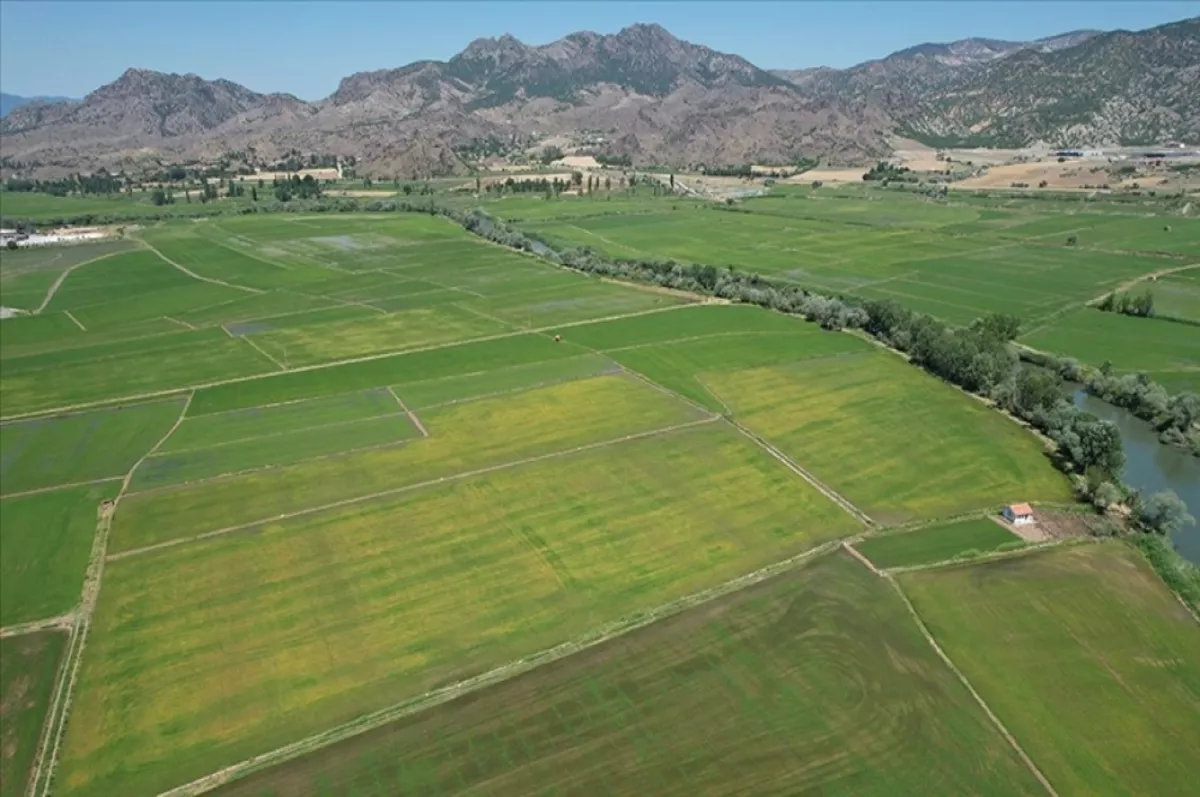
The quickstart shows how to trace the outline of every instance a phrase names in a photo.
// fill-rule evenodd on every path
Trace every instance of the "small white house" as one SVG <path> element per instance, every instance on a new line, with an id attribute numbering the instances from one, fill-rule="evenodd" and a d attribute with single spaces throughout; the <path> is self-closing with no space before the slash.
<path id="1" fill-rule="evenodd" d="M 1003 511 L 1004 517 L 1015 526 L 1019 526 L 1031 524 L 1035 522 L 1032 508 L 1026 503 L 1019 503 L 1006 506 Z"/>

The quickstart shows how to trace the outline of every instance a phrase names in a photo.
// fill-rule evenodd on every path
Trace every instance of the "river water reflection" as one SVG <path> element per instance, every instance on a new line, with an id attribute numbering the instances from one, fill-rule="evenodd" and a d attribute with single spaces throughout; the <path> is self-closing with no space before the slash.
<path id="1" fill-rule="evenodd" d="M 1171 489 L 1183 500 L 1194 517 L 1200 518 L 1200 459 L 1182 450 L 1159 443 L 1156 431 L 1148 424 L 1125 410 L 1109 404 L 1078 389 L 1073 396 L 1076 406 L 1118 426 L 1124 445 L 1126 460 L 1122 480 L 1146 495 L 1165 489 Z M 1184 558 L 1200 564 L 1200 526 L 1194 524 L 1178 531 L 1171 540 L 1175 548 Z"/>

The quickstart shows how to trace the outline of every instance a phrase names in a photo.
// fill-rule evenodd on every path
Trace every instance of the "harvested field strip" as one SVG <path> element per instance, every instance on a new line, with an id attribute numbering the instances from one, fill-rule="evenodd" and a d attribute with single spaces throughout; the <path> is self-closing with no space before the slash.
<path id="1" fill-rule="evenodd" d="M 705 336 L 734 332 L 789 332 L 798 334 L 813 333 L 813 326 L 795 318 L 768 312 L 756 307 L 733 305 L 693 305 L 667 315 L 647 315 L 629 319 L 588 323 L 573 327 L 565 337 L 570 341 L 590 348 L 609 350 L 623 347 L 648 345 L 701 335 Z"/>
<path id="2" fill-rule="evenodd" d="M 57 368 L 51 380 L 40 370 L 0 376 L 0 407 L 8 417 L 104 403 L 127 397 L 147 398 L 188 388 L 193 385 L 257 376 L 278 370 L 275 365 L 241 341 L 228 338 L 223 340 L 195 341 L 164 351 L 138 352 L 98 362 L 80 362 Z"/>
<path id="3" fill-rule="evenodd" d="M 1069 485 L 1044 456 L 1038 439 L 1010 420 L 887 353 L 873 351 L 859 355 L 813 359 L 789 365 L 707 374 L 704 384 L 730 407 L 740 423 L 765 438 L 882 524 L 950 515 L 1016 500 L 1069 500 Z"/>
<path id="4" fill-rule="evenodd" d="M 396 385 L 395 389 L 410 408 L 425 409 L 509 393 L 517 393 L 562 382 L 588 378 L 616 372 L 619 368 L 608 358 L 595 354 L 585 354 L 568 358 L 528 364 L 439 379 Z"/>
<path id="5" fill-rule="evenodd" d="M 395 412 L 395 402 L 384 388 L 290 403 L 195 417 L 188 417 L 160 448 L 158 453 L 165 454 L 290 433 L 302 430 L 376 417 Z"/>
<path id="6" fill-rule="evenodd" d="M 587 351 L 566 342 L 555 346 L 545 336 L 535 333 L 549 330 L 534 330 L 528 333 L 510 332 L 475 340 L 436 345 L 420 351 L 374 355 L 343 362 L 305 367 L 270 379 L 255 379 L 252 385 L 243 384 L 249 380 L 231 380 L 226 384 L 208 386 L 197 394 L 195 414 L 204 414 L 327 395 L 430 379 L 474 373 L 485 370 L 580 355 Z M 676 306 L 644 313 L 677 312 Z"/>
<path id="7" fill-rule="evenodd" d="M 1117 542 L 1064 547 L 973 566 L 959 566 L 899 575 L 898 580 L 938 642 L 1018 740 L 1061 794 L 1174 793 L 1190 781 L 1195 738 L 1200 738 L 1200 628 L 1136 551 Z"/>
<path id="8" fill-rule="evenodd" d="M 127 794 L 152 793 L 360 715 L 542 649 L 646 607 L 657 605 L 858 530 L 851 518 L 727 427 L 714 424 L 623 445 L 620 458 L 598 450 L 265 526 L 258 534 L 228 536 L 112 562 L 73 714 L 60 776 L 63 787 L 81 795 L 109 793 L 118 781 Z M 179 728 L 165 745 L 161 727 Z"/>
<path id="9" fill-rule="evenodd" d="M 507 326 L 449 306 L 415 309 L 386 316 L 374 315 L 364 318 L 309 327 L 292 327 L 253 334 L 252 341 L 271 357 L 291 367 L 385 351 L 395 351 L 487 336 L 508 331 Z"/>
<path id="10" fill-rule="evenodd" d="M 623 366 L 643 375 L 715 412 L 728 412 L 730 408 L 707 386 L 708 375 L 753 367 L 775 365 L 822 357 L 850 356 L 870 350 L 870 345 L 850 335 L 824 332 L 793 332 L 729 334 L 715 339 L 699 339 L 665 343 L 652 346 L 615 350 L 609 355 Z"/>
<path id="11" fill-rule="evenodd" d="M 87 265 L 73 272 L 62 284 L 45 310 L 54 311 L 66 309 L 75 310 L 112 301 L 114 296 L 123 299 L 173 289 L 197 287 L 196 282 L 172 268 L 152 252 L 141 250 L 121 253 Z M 237 292 L 228 292 L 228 298 L 233 298 Z"/>
<path id="12" fill-rule="evenodd" d="M 109 555 L 108 560 L 119 560 L 189 543 L 198 542 L 239 532 L 257 530 L 269 523 L 295 519 L 333 510 L 397 496 L 428 488 L 572 456 L 592 451 L 611 448 L 639 440 L 665 436 L 695 427 L 716 423 L 719 419 L 716 415 L 657 429 L 625 435 L 612 439 L 604 440 L 457 473 L 421 482 L 408 483 L 401 486 L 281 514 L 260 520 L 214 530 L 190 537 L 176 537 L 168 541 Z"/>
<path id="13" fill-rule="evenodd" d="M 115 498 L 120 485 L 108 483 L 71 487 L 19 497 L 6 497 L 0 500 L 0 527 L 3 531 L 3 543 L 0 547 L 0 628 L 67 613 L 79 600 L 97 521 L 97 510 L 102 500 Z"/>
<path id="14" fill-rule="evenodd" d="M 985 553 L 1024 546 L 1024 541 L 989 518 L 976 518 L 948 524 L 931 526 L 915 530 L 871 538 L 855 544 L 856 548 L 878 568 L 884 569 L 932 564 L 975 553 Z"/>
<path id="15" fill-rule="evenodd" d="M 61 631 L 44 631 L 0 639 L 0 702 L 4 707 L 3 723 L 0 730 L 0 797 L 24 797 L 44 725 L 50 699 L 67 639 Z"/>
<path id="16" fill-rule="evenodd" d="M 676 400 L 623 376 L 604 376 L 528 391 L 516 397 L 489 399 L 423 412 L 422 420 L 432 435 L 403 446 L 296 465 L 240 477 L 131 496 L 122 503 L 113 534 L 112 551 L 124 551 L 216 530 L 262 521 L 284 514 L 393 489 L 462 472 L 696 420 L 699 414 Z"/>
<path id="17" fill-rule="evenodd" d="M 111 361 L 117 361 L 128 356 L 158 353 L 173 357 L 172 350 L 199 344 L 209 344 L 222 341 L 225 336 L 218 330 L 185 331 L 175 330 L 170 333 L 124 340 L 65 348 L 50 352 L 23 356 L 8 356 L 4 358 L 5 376 L 29 372 L 56 370 L 64 366 Z"/>
<path id="18" fill-rule="evenodd" d="M 380 797 L 398 794 L 450 795 L 482 788 L 495 795 L 544 793 L 693 795 L 704 793 L 853 793 L 858 795 L 1039 794 L 1041 789 L 914 628 L 900 600 L 887 585 L 841 554 L 832 554 L 781 575 L 467 697 L 460 698 L 217 790 L 219 797 L 281 797 L 333 793 Z"/>
<path id="19" fill-rule="evenodd" d="M 494 367 L 582 354 L 585 350 L 565 344 L 553 347 L 557 354 L 548 354 L 550 339 L 537 333 L 574 326 L 574 322 L 526 333 L 510 332 L 473 339 L 432 345 L 405 352 L 392 351 L 289 369 L 286 382 L 259 381 L 272 366 L 264 357 L 247 369 L 255 373 L 239 375 L 225 362 L 227 374 L 217 379 L 204 371 L 210 367 L 216 370 L 216 364 L 197 360 L 203 367 L 199 382 L 181 379 L 178 374 L 159 373 L 151 368 L 136 368 L 131 370 L 151 385 L 137 384 L 139 392 L 99 397 L 87 396 L 56 404 L 44 397 L 32 406 L 19 406 L 16 411 L 0 418 L 0 423 L 55 413 L 68 413 L 120 403 L 142 402 L 192 391 L 204 391 L 201 414 L 253 407 L 395 384 L 412 375 L 395 372 L 397 366 L 430 367 L 419 376 L 425 378 L 476 372 L 490 364 Z M 686 305 L 675 305 L 623 316 L 630 317 L 676 310 Z M 154 382 L 172 383 L 187 382 L 177 387 L 155 387 Z M 412 355 L 428 355 L 429 359 L 399 360 Z M 171 361 L 172 368 L 197 363 Z M 243 354 L 255 354 L 248 348 L 238 350 Z M 160 319 L 161 323 L 174 329 L 173 325 Z M 255 383 L 253 391 L 248 389 L 250 381 Z"/>
<path id="20" fill-rule="evenodd" d="M 207 307 L 174 314 L 179 320 L 199 326 L 211 324 L 244 322 L 253 319 L 262 319 L 285 315 L 304 313 L 311 310 L 329 306 L 334 303 L 329 299 L 283 291 L 273 291 L 265 294 L 240 296 L 235 299 Z"/>
<path id="21" fill-rule="evenodd" d="M 278 467 L 340 454 L 388 446 L 418 437 L 419 433 L 405 411 L 375 417 L 342 422 L 240 441 L 232 441 L 209 447 L 147 457 L 136 471 L 129 487 L 129 494 L 173 485 L 197 482 L 229 474 L 237 474 L 270 467 Z"/>
<path id="22" fill-rule="evenodd" d="M 59 419 L 43 419 L 0 425 L 0 496 L 123 475 L 171 426 L 179 416 L 182 401 L 165 401 L 111 410 L 100 410 Z"/>

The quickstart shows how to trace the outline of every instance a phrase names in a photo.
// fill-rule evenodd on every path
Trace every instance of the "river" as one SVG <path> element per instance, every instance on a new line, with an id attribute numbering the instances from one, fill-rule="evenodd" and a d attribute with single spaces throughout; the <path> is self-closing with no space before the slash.
<path id="1" fill-rule="evenodd" d="M 1193 516 L 1200 519 L 1200 459 L 1176 448 L 1159 443 L 1156 431 L 1147 423 L 1137 418 L 1127 411 L 1109 404 L 1079 389 L 1074 392 L 1073 400 L 1078 407 L 1118 426 L 1124 446 L 1126 461 L 1122 476 L 1123 481 L 1146 495 L 1166 489 L 1172 489 L 1184 502 Z M 1178 531 L 1172 538 L 1173 546 L 1182 556 L 1190 561 L 1200 564 L 1200 525 L 1194 524 Z"/>

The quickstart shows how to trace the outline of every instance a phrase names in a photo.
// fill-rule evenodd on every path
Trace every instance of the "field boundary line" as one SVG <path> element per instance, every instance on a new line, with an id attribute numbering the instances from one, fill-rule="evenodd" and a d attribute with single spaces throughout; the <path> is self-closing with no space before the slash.
<path id="1" fill-rule="evenodd" d="M 622 370 L 614 363 L 610 368 L 600 372 L 547 380 L 505 390 L 497 391 L 456 399 L 452 399 L 424 406 L 421 410 L 430 410 L 523 393 L 554 386 L 590 379 L 621 374 Z"/>
<path id="2" fill-rule="evenodd" d="M 87 328 L 68 310 L 64 310 L 64 315 L 70 319 L 81 331 L 87 331 Z"/>
<path id="3" fill-rule="evenodd" d="M 1068 539 L 1049 540 L 1035 543 L 1029 543 L 1020 548 L 988 552 L 977 556 L 969 557 L 954 557 L 924 564 L 899 566 L 880 569 L 881 574 L 889 576 L 900 574 L 948 569 L 957 566 L 969 566 L 979 564 L 986 564 L 996 561 L 1036 554 L 1041 550 L 1058 547 L 1068 547 L 1096 543 L 1094 538 L 1078 538 Z"/>
<path id="4" fill-rule="evenodd" d="M 0 628 L 0 638 L 4 638 L 49 630 L 55 630 L 69 632 L 74 623 L 75 617 L 74 610 L 69 612 L 53 617 L 16 624 Z"/>
<path id="5" fill-rule="evenodd" d="M 287 293 L 311 299 L 333 302 L 329 307 L 317 307 L 306 310 L 246 319 L 245 322 L 251 322 L 310 312 L 339 306 L 346 307 L 355 306 L 364 308 L 379 314 L 390 315 L 388 311 L 361 301 L 342 298 L 332 294 L 318 296 L 291 289 L 281 288 L 276 291 L 282 293 Z"/>
<path id="6" fill-rule="evenodd" d="M 883 576 L 888 581 L 902 600 L 921 634 L 939 657 L 968 691 L 1004 738 L 1017 753 L 1030 772 L 1041 784 L 1051 797 L 1058 797 L 1056 790 L 1015 738 L 988 705 L 966 677 L 957 667 L 937 642 L 930 632 L 909 598 L 897 581 L 888 573 Z"/>
<path id="7" fill-rule="evenodd" d="M 236 285 L 212 278 L 202 276 L 192 271 L 188 268 L 171 259 L 166 257 L 163 253 L 143 238 L 139 238 L 143 245 L 156 254 L 159 258 L 188 276 L 200 281 L 206 282 L 257 294 L 262 294 L 267 292 L 259 289 Z"/>
<path id="8" fill-rule="evenodd" d="M 419 432 L 423 438 L 427 438 L 431 435 L 417 416 L 405 403 L 390 385 L 386 387 L 386 389 Z"/>
<path id="9" fill-rule="evenodd" d="M 246 468 L 188 480 L 182 482 L 163 484 L 143 489 L 130 490 L 126 495 L 137 496 L 177 490 L 181 488 L 223 481 L 230 479 L 323 460 L 334 459 L 365 452 L 397 447 L 413 442 L 415 438 L 399 438 L 385 442 L 370 444 L 329 453 L 311 456 L 285 463 L 276 463 Z M 399 417 L 404 413 L 395 413 L 392 415 L 375 417 Z"/>
<path id="10" fill-rule="evenodd" d="M 72 488 L 105 483 L 122 480 L 124 476 L 114 476 L 110 477 L 104 477 L 92 480 L 68 483 L 57 485 L 32 489 L 9 493 L 0 493 L 0 500 L 15 498 Z"/>
<path id="11" fill-rule="evenodd" d="M 194 393 L 190 393 L 174 423 L 146 454 L 136 461 L 124 476 L 121 489 L 111 503 L 102 503 L 98 512 L 98 522 L 86 571 L 80 601 L 75 612 L 71 638 L 64 658 L 51 709 L 46 718 L 44 746 L 39 748 L 28 794 L 32 797 L 49 797 L 65 732 L 83 655 L 89 635 L 91 618 L 98 601 L 113 518 L 137 468 L 173 434 L 185 418 Z M 39 779 L 43 783 L 40 793 L 37 787 Z"/>
<path id="12" fill-rule="evenodd" d="M 285 430 L 256 436 L 238 438 L 209 445 L 202 445 L 170 450 L 165 452 L 157 452 L 147 458 L 156 458 L 200 451 L 206 451 L 258 440 L 267 440 L 297 434 L 296 430 Z M 333 421 L 304 427 L 298 431 L 302 432 L 351 425 L 383 418 L 390 418 L 399 417 L 406 413 L 402 412 L 384 412 L 374 415 L 346 420 Z M 108 480 L 118 479 L 122 477 L 114 477 Z"/>
<path id="13" fill-rule="evenodd" d="M 405 349 L 394 350 L 289 368 L 288 374 L 320 370 L 437 350 L 481 343 L 610 321 L 681 310 L 691 306 L 687 304 L 679 304 L 546 327 L 508 332 Z M 0 416 L 0 424 L 8 422 L 58 415 L 62 413 L 150 400 L 232 384 L 238 384 L 279 375 L 273 372 L 242 376 L 130 395 L 111 397 L 103 399 Z M 320 396 L 307 396 L 302 398 L 312 398 Z"/>
<path id="14" fill-rule="evenodd" d="M 287 367 L 273 356 L 267 352 L 252 340 L 248 335 L 234 336 L 230 336 L 242 340 L 256 351 L 274 364 L 282 371 L 288 371 Z"/>
<path id="15" fill-rule="evenodd" d="M 725 418 L 728 423 L 770 455 L 779 461 L 868 528 L 878 527 L 877 523 L 847 499 L 826 485 L 789 457 L 770 443 L 731 418 Z"/>
<path id="16" fill-rule="evenodd" d="M 449 306 L 476 316 L 480 318 L 500 324 L 507 328 L 515 330 L 526 331 L 526 328 L 522 328 L 519 324 L 507 321 L 498 317 L 483 312 L 467 306 L 463 303 L 451 302 Z"/>
<path id="17" fill-rule="evenodd" d="M 194 325 L 189 323 L 181 320 L 176 319 L 172 317 L 165 315 L 161 317 L 168 321 L 182 326 L 189 330 L 195 330 L 199 328 Z"/>
<path id="18" fill-rule="evenodd" d="M 542 666 L 605 643 L 646 626 L 754 585 L 794 568 L 807 560 L 836 550 L 841 542 L 835 540 L 822 543 L 801 553 L 722 583 L 629 615 L 598 627 L 574 639 L 504 664 L 479 675 L 425 693 L 360 717 L 333 728 L 227 767 L 188 783 L 160 793 L 157 797 L 193 797 L 258 771 L 284 763 L 474 692 L 504 682 Z"/>
<path id="19" fill-rule="evenodd" d="M 230 245 L 218 239 L 203 233 L 196 233 L 200 238 L 221 247 L 271 266 L 285 270 L 293 270 L 292 266 L 270 260 L 256 254 L 252 254 L 241 249 Z M 218 225 L 212 225 L 226 233 L 230 233 L 230 231 Z"/>
<path id="20" fill-rule="evenodd" d="M 690 407 L 707 415 L 715 415 L 711 409 L 700 404 L 694 400 L 684 396 L 654 381 L 637 371 L 629 368 L 616 361 L 612 360 L 621 372 L 645 384 L 651 388 L 685 404 Z M 606 356 L 601 352 L 597 351 L 602 356 Z"/>
<path id="21" fill-rule="evenodd" d="M 114 561 L 188 543 L 200 541 L 258 527 L 269 523 L 311 515 L 330 510 L 452 482 L 613 446 L 636 440 L 670 434 L 721 420 L 717 414 L 705 418 L 591 443 L 453 474 L 302 509 L 215 530 L 188 537 L 170 540 L 109 555 L 106 560 Z"/>
<path id="22" fill-rule="evenodd" d="M 866 567 L 877 577 L 884 577 L 884 573 L 879 570 L 869 559 L 849 543 L 843 540 L 842 547 L 849 555 L 853 557 Z"/>
<path id="23" fill-rule="evenodd" d="M 1154 280 L 1160 277 L 1197 268 L 1200 268 L 1200 262 L 1196 262 L 1169 268 L 1161 269 L 1143 274 L 1119 284 L 1113 288 L 1085 302 L 1083 306 L 1091 306 L 1101 301 L 1107 295 L 1129 290 L 1142 282 L 1149 280 Z"/>
<path id="24" fill-rule="evenodd" d="M 59 275 L 49 288 L 41 303 L 32 313 L 34 315 L 40 314 L 48 305 L 62 284 L 71 273 L 75 270 L 82 267 L 116 255 L 124 253 L 133 250 L 127 249 L 101 255 L 70 266 Z"/>

